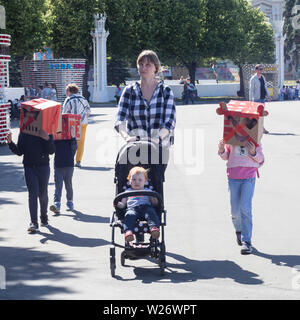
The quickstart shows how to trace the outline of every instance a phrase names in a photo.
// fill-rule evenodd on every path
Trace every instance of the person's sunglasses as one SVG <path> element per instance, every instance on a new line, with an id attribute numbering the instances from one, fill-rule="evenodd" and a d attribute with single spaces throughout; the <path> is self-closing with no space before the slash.
<path id="1" fill-rule="evenodd" d="M 263 68 L 259 68 L 260 71 L 263 71 Z"/>

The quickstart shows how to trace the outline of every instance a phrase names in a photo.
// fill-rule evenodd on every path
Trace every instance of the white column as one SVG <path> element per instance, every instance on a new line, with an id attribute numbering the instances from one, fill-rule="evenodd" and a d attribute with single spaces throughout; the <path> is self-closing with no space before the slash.
<path id="1" fill-rule="evenodd" d="M 94 48 L 94 83 L 93 98 L 93 102 L 108 102 L 109 100 L 107 88 L 107 66 L 106 43 L 109 32 L 105 30 L 105 26 L 106 16 L 104 15 L 95 15 L 95 32 L 93 35 L 95 43 Z"/>

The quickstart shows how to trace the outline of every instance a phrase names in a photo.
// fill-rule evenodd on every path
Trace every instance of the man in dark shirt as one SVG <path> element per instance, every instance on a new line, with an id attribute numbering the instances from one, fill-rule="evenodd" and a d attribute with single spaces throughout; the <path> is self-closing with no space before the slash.
<path id="1" fill-rule="evenodd" d="M 19 156 L 23 155 L 23 162 L 25 178 L 26 183 L 29 195 L 29 209 L 31 218 L 31 222 L 27 232 L 31 234 L 38 232 L 38 198 L 40 203 L 40 212 L 41 226 L 48 226 L 48 220 L 47 212 L 48 202 L 48 183 L 50 174 L 49 159 L 49 155 L 55 153 L 55 148 L 52 135 L 48 135 L 44 130 L 40 130 L 40 137 L 20 132 L 17 144 L 12 141 L 12 134 L 10 131 L 7 135 L 7 139 L 8 145 L 11 151 Z"/>

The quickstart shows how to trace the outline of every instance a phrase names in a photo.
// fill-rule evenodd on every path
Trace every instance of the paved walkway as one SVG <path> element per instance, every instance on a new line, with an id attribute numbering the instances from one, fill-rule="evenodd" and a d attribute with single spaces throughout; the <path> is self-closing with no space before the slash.
<path id="1" fill-rule="evenodd" d="M 264 136 L 263 141 L 266 163 L 260 171 L 261 177 L 257 182 L 253 208 L 254 220 L 254 231 L 253 242 L 256 249 L 252 256 L 240 256 L 229 214 L 229 198 L 225 172 L 225 163 L 217 157 L 217 144 L 222 132 L 222 117 L 216 115 L 216 105 L 200 105 L 178 106 L 176 144 L 167 170 L 165 189 L 165 204 L 168 214 L 166 231 L 167 263 L 166 275 L 160 278 L 158 266 L 148 260 L 130 261 L 126 267 L 121 267 L 117 249 L 117 279 L 111 279 L 109 265 L 109 243 L 111 235 L 109 220 L 113 210 L 112 201 L 114 197 L 113 170 L 119 139 L 112 129 L 116 108 L 104 108 L 96 107 L 92 109 L 92 119 L 87 131 L 86 147 L 82 169 L 76 168 L 74 177 L 75 209 L 74 213 L 63 210 L 60 217 L 50 217 L 50 228 L 41 228 L 38 234 L 29 236 L 26 232 L 29 222 L 26 187 L 24 182 L 21 158 L 11 154 L 7 147 L 0 147 L 0 264 L 6 268 L 6 290 L 0 290 L 0 299 L 202 299 L 300 299 L 299 273 L 295 266 L 300 265 L 300 217 L 299 213 L 300 129 L 299 124 L 300 102 L 274 102 L 266 105 L 270 114 L 264 125 L 272 134 Z M 54 191 L 53 170 L 50 177 L 49 196 L 51 204 Z M 13 130 L 13 140 L 17 139 L 18 128 Z M 198 152 L 199 163 L 194 161 L 194 155 Z M 189 139 L 182 148 L 181 139 Z"/>

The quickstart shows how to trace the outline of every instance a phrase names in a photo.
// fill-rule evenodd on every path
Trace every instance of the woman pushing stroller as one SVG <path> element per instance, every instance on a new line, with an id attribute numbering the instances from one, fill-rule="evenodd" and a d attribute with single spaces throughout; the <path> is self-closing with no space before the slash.
<path id="1" fill-rule="evenodd" d="M 140 76 L 140 80 L 132 84 L 125 87 L 121 96 L 118 106 L 118 113 L 115 128 L 124 139 L 128 142 L 136 141 L 138 138 L 150 138 L 153 142 L 165 145 L 164 152 L 167 153 L 167 148 L 172 142 L 172 134 L 175 127 L 176 119 L 176 113 L 174 101 L 174 95 L 171 89 L 167 86 L 155 79 L 160 70 L 161 65 L 157 55 L 154 51 L 148 50 L 144 50 L 139 56 L 137 60 L 137 66 Z M 167 156 L 160 162 L 163 166 L 163 174 L 166 168 L 168 158 Z"/>

